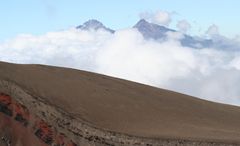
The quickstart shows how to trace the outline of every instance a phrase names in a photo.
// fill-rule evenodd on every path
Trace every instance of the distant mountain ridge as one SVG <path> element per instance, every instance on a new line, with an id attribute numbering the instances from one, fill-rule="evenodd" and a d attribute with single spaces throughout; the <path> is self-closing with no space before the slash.
<path id="1" fill-rule="evenodd" d="M 178 32 L 178 31 L 156 24 L 145 21 L 147 20 L 141 19 L 132 27 L 135 28 L 142 34 L 145 39 L 164 40 L 166 40 L 169 32 Z M 204 39 L 196 38 L 186 34 L 183 34 L 183 38 L 181 39 L 180 40 L 181 44 L 186 47 L 197 48 L 202 48 L 211 47 L 214 45 L 212 40 L 208 39 Z M 93 19 L 92 19 L 90 20 L 89 20 L 82 25 L 77 26 L 76 28 L 78 29 L 87 30 L 92 30 L 90 29 L 97 30 L 102 29 L 107 31 L 111 33 L 113 33 L 116 31 L 107 27 L 97 20 Z"/>

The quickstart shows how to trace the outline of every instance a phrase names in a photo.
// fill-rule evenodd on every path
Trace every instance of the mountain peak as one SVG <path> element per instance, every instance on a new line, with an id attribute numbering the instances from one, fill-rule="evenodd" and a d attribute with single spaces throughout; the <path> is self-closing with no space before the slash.
<path id="1" fill-rule="evenodd" d="M 146 19 L 141 19 L 137 22 L 136 26 L 137 25 L 149 24 L 150 23 L 145 20 Z"/>
<path id="2" fill-rule="evenodd" d="M 172 30 L 163 26 L 161 26 L 157 24 L 151 23 L 145 20 L 146 19 L 142 19 L 138 21 L 136 25 L 134 25 L 134 28 L 137 28 L 140 33 L 142 33 L 145 38 L 150 39 L 148 38 L 155 39 L 161 39 L 166 37 L 166 32 L 170 32 L 168 31 L 174 32 L 174 30 Z"/>
<path id="3" fill-rule="evenodd" d="M 167 27 L 159 25 L 160 24 L 153 23 L 148 21 L 144 19 L 140 19 L 135 25 L 134 28 L 135 26 L 135 28 L 144 26 L 147 27 L 156 27 L 160 28 L 160 26 L 163 30 L 163 28 L 168 29 Z"/>
<path id="4" fill-rule="evenodd" d="M 152 23 L 149 22 L 144 19 L 140 19 L 134 26 L 134 28 L 138 29 L 138 31 L 145 37 L 143 38 L 149 39 L 160 40 L 164 40 L 168 37 L 167 34 L 169 32 L 178 32 L 175 30 L 171 29 L 167 28 L 167 27 Z M 184 34 L 184 39 L 183 37 L 180 41 L 183 46 L 191 47 L 196 48 L 208 47 L 212 45 L 212 41 L 210 40 L 204 40 L 206 39 L 198 40 L 196 39 L 191 36 Z"/>
<path id="5" fill-rule="evenodd" d="M 85 30 L 92 30 L 90 29 L 97 30 L 102 29 L 112 33 L 114 33 L 114 30 L 110 29 L 103 25 L 104 24 L 99 21 L 95 19 L 91 19 L 89 20 L 84 23 L 82 24 L 84 25 L 80 25 L 75 28 Z"/>
<path id="6" fill-rule="evenodd" d="M 95 19 L 91 19 L 87 21 L 83 24 L 83 26 L 87 27 L 100 28 L 105 26 L 99 21 Z"/>

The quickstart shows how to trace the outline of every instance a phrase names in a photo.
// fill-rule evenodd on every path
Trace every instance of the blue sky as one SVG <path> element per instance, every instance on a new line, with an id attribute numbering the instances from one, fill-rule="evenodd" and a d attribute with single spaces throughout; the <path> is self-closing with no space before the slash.
<path id="1" fill-rule="evenodd" d="M 158 10 L 162 10 L 175 13 L 173 16 L 173 21 L 170 27 L 174 28 L 177 20 L 186 19 L 192 26 L 191 34 L 201 34 L 207 29 L 209 25 L 214 24 L 218 25 L 222 34 L 232 37 L 236 35 L 240 34 L 239 25 L 240 27 L 240 19 L 237 18 L 240 13 L 240 1 L 236 0 L 203 0 L 199 1 L 189 0 L 183 0 L 179 1 L 173 0 L 120 0 L 122 1 L 104 0 L 99 1 L 89 0 L 85 1 L 77 0 L 5 0 L 1 2 L 0 9 L 0 16 L 1 20 L 0 27 L 0 40 L 11 38 L 22 33 L 39 34 L 43 34 L 50 31 L 54 31 L 64 29 L 78 25 L 89 19 L 94 18 L 102 21 L 105 25 L 115 29 L 130 27 L 138 21 L 140 12 L 154 12 Z"/>

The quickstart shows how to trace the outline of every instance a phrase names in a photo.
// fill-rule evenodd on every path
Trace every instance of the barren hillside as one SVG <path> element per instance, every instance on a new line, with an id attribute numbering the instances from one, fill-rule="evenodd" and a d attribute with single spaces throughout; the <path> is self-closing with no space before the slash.
<path id="1" fill-rule="evenodd" d="M 182 94 L 115 78 L 83 71 L 65 68 L 54 67 L 39 65 L 22 65 L 0 62 L 0 137 L 0 146 L 4 145 L 19 146 L 46 146 L 50 145 L 55 146 L 90 146 L 94 145 L 101 146 L 109 145 L 113 146 L 124 145 L 130 146 L 135 145 L 147 146 L 174 145 L 200 145 L 205 146 L 220 145 L 224 146 L 231 145 L 240 145 L 240 108 L 235 106 L 226 105 L 203 100 Z"/>

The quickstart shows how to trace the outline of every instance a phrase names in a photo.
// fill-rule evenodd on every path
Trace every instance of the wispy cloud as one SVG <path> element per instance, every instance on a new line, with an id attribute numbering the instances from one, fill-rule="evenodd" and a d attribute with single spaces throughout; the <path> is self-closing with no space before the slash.
<path id="1" fill-rule="evenodd" d="M 40 0 L 44 7 L 46 14 L 49 19 L 52 19 L 56 17 L 57 11 L 56 7 L 54 5 L 51 1 L 52 0 Z"/>
<path id="2" fill-rule="evenodd" d="M 140 18 L 148 20 L 150 22 L 161 25 L 166 26 L 167 26 L 171 23 L 172 19 L 171 20 L 172 14 L 172 13 L 166 11 L 158 10 L 158 11 L 150 13 L 151 12 L 146 12 L 140 13 Z"/>
<path id="3" fill-rule="evenodd" d="M 185 33 L 191 28 L 191 24 L 186 20 L 181 20 L 179 21 L 178 21 L 177 25 L 176 25 L 179 30 L 180 31 L 184 33 Z"/>
<path id="4" fill-rule="evenodd" d="M 207 35 L 212 36 L 219 35 L 219 29 L 217 25 L 213 24 L 214 25 L 209 26 L 208 30 L 206 32 Z"/>

